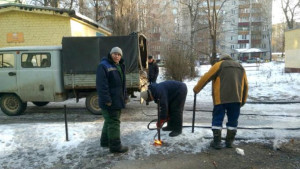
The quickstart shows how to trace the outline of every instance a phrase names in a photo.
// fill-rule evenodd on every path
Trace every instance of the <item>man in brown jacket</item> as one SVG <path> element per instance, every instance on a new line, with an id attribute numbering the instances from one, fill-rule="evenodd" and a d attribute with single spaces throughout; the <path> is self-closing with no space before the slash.
<path id="1" fill-rule="evenodd" d="M 242 65 L 235 61 L 229 56 L 229 55 L 225 54 L 220 56 L 220 60 L 211 67 L 209 71 L 202 76 L 193 90 L 195 93 L 199 93 L 208 82 L 213 81 L 212 88 L 212 94 L 214 105 L 213 112 L 212 125 L 212 129 L 214 137 L 213 141 L 211 142 L 210 146 L 216 149 L 221 149 L 221 135 L 223 120 L 226 112 L 228 118 L 228 122 L 226 123 L 227 129 L 226 143 L 226 147 L 231 148 L 237 131 L 238 121 L 239 116 L 240 112 L 240 108 L 245 104 L 247 98 L 248 92 L 248 85 L 247 78 L 245 70 Z"/>

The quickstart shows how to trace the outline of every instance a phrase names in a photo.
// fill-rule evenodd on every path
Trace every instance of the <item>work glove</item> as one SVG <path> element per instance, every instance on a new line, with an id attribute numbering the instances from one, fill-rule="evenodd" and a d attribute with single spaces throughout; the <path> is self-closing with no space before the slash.
<path id="1" fill-rule="evenodd" d="M 196 95 L 197 94 L 200 92 L 196 91 L 195 92 L 195 88 L 194 86 L 193 91 Z"/>
<path id="2" fill-rule="evenodd" d="M 157 121 L 156 126 L 157 128 L 161 128 L 165 122 L 166 122 L 170 119 L 168 118 L 166 119 L 162 119 L 159 121 Z"/>

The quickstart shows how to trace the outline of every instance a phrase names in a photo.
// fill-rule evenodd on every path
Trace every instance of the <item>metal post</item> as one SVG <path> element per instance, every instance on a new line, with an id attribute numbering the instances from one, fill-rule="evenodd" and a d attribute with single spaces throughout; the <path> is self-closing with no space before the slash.
<path id="1" fill-rule="evenodd" d="M 194 129 L 195 117 L 196 101 L 196 92 L 194 95 L 194 100 L 193 109 L 193 113 L 192 126 L 192 133 L 194 133 Z"/>
<path id="2" fill-rule="evenodd" d="M 158 98 L 157 104 L 158 118 L 158 124 L 160 125 L 160 100 Z M 158 140 L 161 141 L 160 134 L 160 130 L 161 126 L 160 126 L 158 128 L 157 126 Z"/>
<path id="3" fill-rule="evenodd" d="M 69 141 L 68 134 L 68 127 L 67 116 L 66 105 L 64 105 L 64 111 L 65 125 L 66 139 L 66 141 Z"/>

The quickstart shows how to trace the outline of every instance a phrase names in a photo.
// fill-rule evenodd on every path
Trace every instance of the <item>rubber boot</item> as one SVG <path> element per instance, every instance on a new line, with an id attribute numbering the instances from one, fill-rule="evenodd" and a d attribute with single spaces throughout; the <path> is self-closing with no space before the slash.
<path id="1" fill-rule="evenodd" d="M 210 145 L 212 147 L 215 149 L 219 149 L 223 148 L 221 146 L 221 130 L 217 129 L 212 129 L 213 133 L 213 140 Z"/>
<path id="2" fill-rule="evenodd" d="M 109 146 L 108 135 L 107 130 L 107 126 L 105 123 L 104 126 L 102 130 L 100 141 L 100 146 L 106 148 L 110 147 Z"/>
<path id="3" fill-rule="evenodd" d="M 100 139 L 100 146 L 104 148 L 108 148 L 109 146 L 109 145 L 108 141 L 105 141 Z"/>
<path id="4" fill-rule="evenodd" d="M 180 130 L 177 131 L 175 130 L 170 133 L 169 134 L 170 137 L 175 137 L 181 134 L 183 132 Z"/>
<path id="5" fill-rule="evenodd" d="M 235 137 L 237 130 L 231 130 L 227 129 L 226 141 L 225 142 L 227 148 L 233 148 L 233 145 L 232 145 L 235 138 Z"/>
<path id="6" fill-rule="evenodd" d="M 170 122 L 167 122 L 167 126 L 166 127 L 162 127 L 162 131 L 173 131 L 173 126 L 172 128 Z"/>
<path id="7" fill-rule="evenodd" d="M 121 142 L 118 138 L 117 140 L 111 140 L 109 146 L 111 154 L 112 153 L 124 153 L 128 151 L 128 147 L 127 146 L 123 146 L 122 147 Z"/>

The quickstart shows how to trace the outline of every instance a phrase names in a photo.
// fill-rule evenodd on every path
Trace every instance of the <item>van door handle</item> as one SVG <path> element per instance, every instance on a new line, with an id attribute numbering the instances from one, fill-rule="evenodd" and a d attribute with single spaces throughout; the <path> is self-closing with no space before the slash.
<path id="1" fill-rule="evenodd" d="M 16 72 L 9 72 L 8 75 L 11 76 L 15 76 L 16 74 Z"/>
<path id="2" fill-rule="evenodd" d="M 44 91 L 44 85 L 40 84 L 39 86 L 39 90 L 42 91 Z"/>

